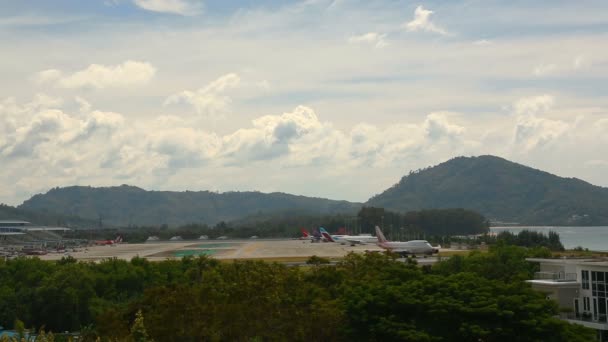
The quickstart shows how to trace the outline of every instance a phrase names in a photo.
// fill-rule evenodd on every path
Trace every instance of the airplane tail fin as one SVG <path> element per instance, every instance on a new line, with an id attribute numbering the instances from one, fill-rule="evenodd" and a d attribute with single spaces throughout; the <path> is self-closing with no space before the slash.
<path id="1" fill-rule="evenodd" d="M 319 229 L 323 237 L 327 240 L 331 242 L 335 242 L 335 241 L 327 231 L 322 227 L 319 228 Z"/>
<path id="2" fill-rule="evenodd" d="M 301 228 L 301 231 L 304 238 L 308 238 L 310 236 L 308 232 L 305 230 L 307 229 Z"/>
<path id="3" fill-rule="evenodd" d="M 121 243 L 123 240 L 122 236 L 120 235 L 119 235 L 115 238 L 114 243 Z"/>
<path id="4" fill-rule="evenodd" d="M 385 237 L 381 230 L 377 225 L 375 228 L 377 239 L 378 237 L 378 242 L 383 243 L 388 241 Z"/>

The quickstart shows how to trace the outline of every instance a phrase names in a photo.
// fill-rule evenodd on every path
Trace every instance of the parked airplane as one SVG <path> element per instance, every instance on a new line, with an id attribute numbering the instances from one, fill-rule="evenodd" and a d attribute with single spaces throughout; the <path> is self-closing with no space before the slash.
<path id="1" fill-rule="evenodd" d="M 343 244 L 349 243 L 352 247 L 357 244 L 361 244 L 372 243 L 377 242 L 377 238 L 370 234 L 350 235 L 332 235 L 327 232 L 324 228 L 321 228 L 321 232 L 326 239 L 331 242 L 337 242 Z"/>
<path id="2" fill-rule="evenodd" d="M 301 229 L 302 236 L 298 239 L 303 240 L 311 240 L 313 237 L 308 233 L 306 229 L 302 228 Z"/>
<path id="3" fill-rule="evenodd" d="M 314 243 L 316 242 L 325 241 L 325 239 L 319 229 L 315 229 L 312 234 L 309 234 L 307 230 L 303 228 L 301 228 L 302 236 L 298 239 L 303 240 L 309 240 Z"/>
<path id="4" fill-rule="evenodd" d="M 27 255 L 45 255 L 49 253 L 44 249 L 36 247 L 25 247 L 23 248 L 22 248 L 21 252 Z"/>
<path id="5" fill-rule="evenodd" d="M 410 255 L 422 254 L 423 255 L 430 255 L 438 253 L 439 249 L 440 248 L 431 246 L 426 240 L 412 240 L 403 242 L 397 241 L 388 241 L 378 226 L 375 227 L 376 234 L 378 241 L 378 246 L 400 255 L 403 257 Z"/>
<path id="6" fill-rule="evenodd" d="M 359 234 L 361 235 L 351 236 L 347 236 L 342 238 L 352 246 L 356 245 L 357 244 L 362 244 L 373 243 L 377 242 L 377 237 L 373 236 L 370 234 Z"/>
<path id="7" fill-rule="evenodd" d="M 94 241 L 94 244 L 97 245 L 112 245 L 121 243 L 123 240 L 122 236 L 118 235 L 114 240 L 98 240 Z"/>
<path id="8" fill-rule="evenodd" d="M 323 227 L 319 227 L 319 231 L 325 242 L 336 242 L 333 238 Z"/>

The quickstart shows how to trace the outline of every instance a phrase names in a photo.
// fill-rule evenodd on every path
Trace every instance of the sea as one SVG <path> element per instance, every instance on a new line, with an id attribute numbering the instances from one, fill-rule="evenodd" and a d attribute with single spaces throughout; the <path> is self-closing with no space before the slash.
<path id="1" fill-rule="evenodd" d="M 608 251 L 608 226 L 593 226 L 582 227 L 574 226 L 570 227 L 562 226 L 519 226 L 515 227 L 509 226 L 507 227 L 491 227 L 489 231 L 496 233 L 503 231 L 509 231 L 513 233 L 517 233 L 523 230 L 528 230 L 548 233 L 549 231 L 553 231 L 559 234 L 562 243 L 566 249 L 571 249 L 578 247 L 586 248 L 592 251 Z"/>

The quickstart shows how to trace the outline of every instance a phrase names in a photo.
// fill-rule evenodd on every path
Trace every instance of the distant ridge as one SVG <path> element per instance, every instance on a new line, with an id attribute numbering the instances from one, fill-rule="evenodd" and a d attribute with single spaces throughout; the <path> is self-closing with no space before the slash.
<path id="1" fill-rule="evenodd" d="M 183 192 L 165 191 L 149 191 L 133 186 L 124 185 L 116 187 L 103 187 L 75 186 L 53 189 L 44 194 L 38 194 L 23 203 L 19 208 L 32 211 L 51 212 L 68 216 L 77 216 L 91 220 L 100 221 L 105 226 L 158 226 L 162 225 L 175 226 L 193 223 L 204 223 L 211 224 L 243 218 L 251 215 L 296 209 L 302 212 L 318 215 L 323 214 L 356 212 L 361 204 L 280 193 L 240 192 L 217 193 L 206 191 L 187 191 Z"/>
<path id="2" fill-rule="evenodd" d="M 590 184 L 575 178 L 564 178 L 493 156 L 458 157 L 438 165 L 413 172 L 405 176 L 395 185 L 370 199 L 365 205 L 385 208 L 389 210 L 403 212 L 414 210 L 438 208 L 462 208 L 477 211 L 492 221 L 513 222 L 532 225 L 608 225 L 608 189 Z M 101 223 L 105 226 L 159 226 L 164 224 L 175 226 L 193 223 L 215 224 L 221 221 L 232 221 L 254 216 L 269 217 L 286 213 L 310 215 L 345 214 L 354 214 L 363 204 L 278 193 L 242 192 L 219 193 L 206 191 L 149 191 L 133 186 L 124 185 L 115 187 L 103 187 L 75 186 L 53 189 L 44 194 L 35 195 L 17 208 L 5 207 L 5 216 L 13 214 L 16 218 L 39 217 L 45 223 L 54 221 L 63 222 L 69 216 L 74 223 L 79 216 L 88 225 Z"/>
<path id="3" fill-rule="evenodd" d="M 477 211 L 491 219 L 506 222 L 518 222 L 522 224 L 547 225 L 608 225 L 608 189 L 590 184 L 575 178 L 564 178 L 519 164 L 494 156 L 481 156 L 477 157 L 458 157 L 433 167 L 410 173 L 389 189 L 371 198 L 365 205 L 371 206 L 384 207 L 390 210 L 401 211 L 435 208 L 463 208 Z"/>
<path id="4" fill-rule="evenodd" d="M 21 220 L 41 225 L 50 226 L 60 226 L 71 227 L 75 226 L 79 227 L 84 226 L 90 226 L 96 222 L 78 217 L 72 217 L 54 213 L 54 212 L 30 210 L 17 208 L 3 204 L 0 204 L 0 220 Z"/>

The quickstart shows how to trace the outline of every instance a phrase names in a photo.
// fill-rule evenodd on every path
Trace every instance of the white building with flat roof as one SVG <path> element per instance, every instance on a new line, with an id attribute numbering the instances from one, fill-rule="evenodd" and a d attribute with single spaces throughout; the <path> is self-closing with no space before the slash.
<path id="1" fill-rule="evenodd" d="M 526 281 L 535 289 L 546 293 L 547 298 L 555 300 L 563 311 L 560 315 L 562 319 L 591 328 L 596 329 L 598 334 L 598 341 L 608 341 L 608 259 L 600 258 L 574 259 L 557 259 L 527 258 L 528 261 L 540 264 L 540 271 L 535 273 L 534 279 Z"/>

